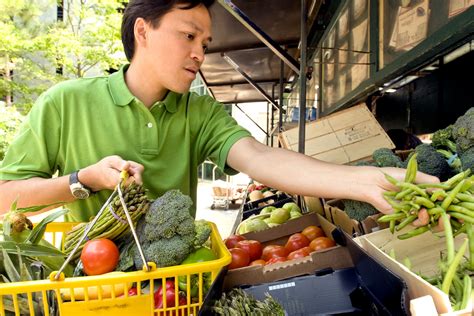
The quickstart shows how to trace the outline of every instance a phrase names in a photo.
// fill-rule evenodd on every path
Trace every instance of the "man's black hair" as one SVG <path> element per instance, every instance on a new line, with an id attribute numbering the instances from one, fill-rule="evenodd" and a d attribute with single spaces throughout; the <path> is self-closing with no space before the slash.
<path id="1" fill-rule="evenodd" d="M 134 54 L 134 26 L 136 19 L 141 17 L 148 22 L 152 22 L 153 27 L 158 27 L 161 18 L 176 6 L 183 10 L 191 9 L 201 4 L 208 8 L 213 4 L 215 0 L 131 0 L 124 11 L 121 28 L 121 35 L 125 53 L 128 60 L 130 61 Z"/>

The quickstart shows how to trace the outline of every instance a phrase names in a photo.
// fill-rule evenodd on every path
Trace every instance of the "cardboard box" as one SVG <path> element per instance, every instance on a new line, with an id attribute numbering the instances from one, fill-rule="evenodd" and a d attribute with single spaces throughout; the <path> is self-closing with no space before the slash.
<path id="1" fill-rule="evenodd" d="M 381 223 L 377 222 L 378 218 L 384 215 L 381 213 L 369 216 L 362 221 L 358 221 L 349 217 L 347 213 L 344 210 L 344 206 L 341 200 L 336 199 L 334 200 L 327 201 L 325 205 L 324 205 L 326 217 L 329 217 L 334 225 L 340 227 L 347 233 L 352 236 L 358 236 L 371 233 L 388 227 L 388 223 Z"/>
<path id="2" fill-rule="evenodd" d="M 395 146 L 373 115 L 364 104 L 361 104 L 338 112 L 310 123 L 306 124 L 305 143 L 305 154 L 323 161 L 340 164 L 345 164 L 367 158 L 371 156 L 374 150 L 381 148 L 388 148 L 393 149 Z M 279 138 L 283 147 L 298 152 L 299 128 L 294 128 L 279 134 Z"/>
<path id="3" fill-rule="evenodd" d="M 328 268 L 338 269 L 351 267 L 353 264 L 346 247 L 336 246 L 327 249 L 311 253 L 310 256 L 285 262 L 277 263 L 265 266 L 253 266 L 245 267 L 228 271 L 225 282 L 225 289 L 244 284 L 251 285 L 270 282 L 305 274 L 310 274 L 319 269 Z M 257 240 L 261 242 L 263 246 L 273 244 L 284 245 L 290 235 L 301 231 L 306 227 L 310 225 L 315 225 L 320 226 L 328 237 L 332 237 L 332 232 L 337 228 L 318 214 L 311 213 L 292 220 L 273 228 L 262 231 L 248 233 L 243 235 L 247 239 Z"/>
<path id="4" fill-rule="evenodd" d="M 287 315 L 301 316 L 312 315 L 408 315 L 406 285 L 402 280 L 371 257 L 350 238 L 347 234 L 343 235 L 338 229 L 340 242 L 348 252 L 353 263 L 350 267 L 337 270 L 328 269 L 312 271 L 311 275 L 299 276 L 283 280 L 263 283 L 250 286 L 245 285 L 240 288 L 260 300 L 265 299 L 265 293 L 269 293 L 273 297 L 283 306 Z M 217 277 L 203 303 L 199 315 L 213 315 L 212 306 L 216 299 L 220 298 L 224 289 L 224 284 L 230 271 L 223 270 Z M 334 255 L 333 259 L 338 260 Z"/>
<path id="5" fill-rule="evenodd" d="M 412 227 L 407 227 L 393 235 L 386 229 L 356 238 L 356 241 L 375 259 L 399 276 L 407 283 L 409 299 L 414 299 L 429 295 L 433 298 L 436 309 L 439 314 L 448 315 L 471 315 L 472 305 L 472 301 L 466 310 L 453 312 L 448 296 L 438 288 L 430 284 L 403 265 L 389 256 L 388 253 L 393 250 L 396 258 L 401 261 L 408 257 L 411 262 L 412 270 L 426 276 L 432 276 L 436 274 L 438 270 L 438 263 L 440 256 L 440 252 L 446 249 L 444 238 L 439 238 L 431 233 L 427 233 L 405 240 L 398 239 L 397 236 L 414 228 Z M 455 240 L 456 250 L 461 245 L 465 235 L 458 235 Z"/>

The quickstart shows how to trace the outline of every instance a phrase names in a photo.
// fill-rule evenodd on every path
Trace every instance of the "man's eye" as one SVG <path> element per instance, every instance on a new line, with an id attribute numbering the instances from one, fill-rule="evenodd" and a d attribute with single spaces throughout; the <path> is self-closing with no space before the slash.
<path id="1" fill-rule="evenodd" d="M 185 35 L 187 39 L 192 40 L 195 38 L 193 34 L 187 33 Z"/>

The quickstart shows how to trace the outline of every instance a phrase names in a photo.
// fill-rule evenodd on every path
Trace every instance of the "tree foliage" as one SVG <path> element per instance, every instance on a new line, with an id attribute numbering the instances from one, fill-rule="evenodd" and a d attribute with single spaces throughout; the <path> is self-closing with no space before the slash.
<path id="1" fill-rule="evenodd" d="M 3 159 L 8 146 L 13 139 L 17 133 L 20 125 L 24 121 L 24 116 L 19 113 L 13 106 L 7 107 L 0 105 L 0 163 Z"/>
<path id="2" fill-rule="evenodd" d="M 50 0 L 38 0 L 34 1 L 18 0 L 0 0 L 0 67 L 0 100 L 5 99 L 8 106 L 14 104 L 26 114 L 39 94 L 56 83 L 63 80 L 88 76 L 105 74 L 108 69 L 116 69 L 125 60 L 120 39 L 121 10 L 123 2 L 116 0 L 65 0 L 62 8 L 64 13 L 62 21 L 56 20 L 57 2 Z"/>

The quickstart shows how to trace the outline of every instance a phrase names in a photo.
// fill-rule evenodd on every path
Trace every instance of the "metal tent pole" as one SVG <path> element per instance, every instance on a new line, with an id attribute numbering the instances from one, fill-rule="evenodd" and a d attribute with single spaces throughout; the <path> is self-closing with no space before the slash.
<path id="1" fill-rule="evenodd" d="M 301 35 L 300 62 L 299 81 L 300 85 L 299 104 L 300 109 L 299 118 L 299 135 L 298 152 L 305 154 L 305 133 L 306 111 L 306 52 L 307 46 L 306 23 L 307 19 L 306 4 L 306 0 L 301 0 Z"/>

